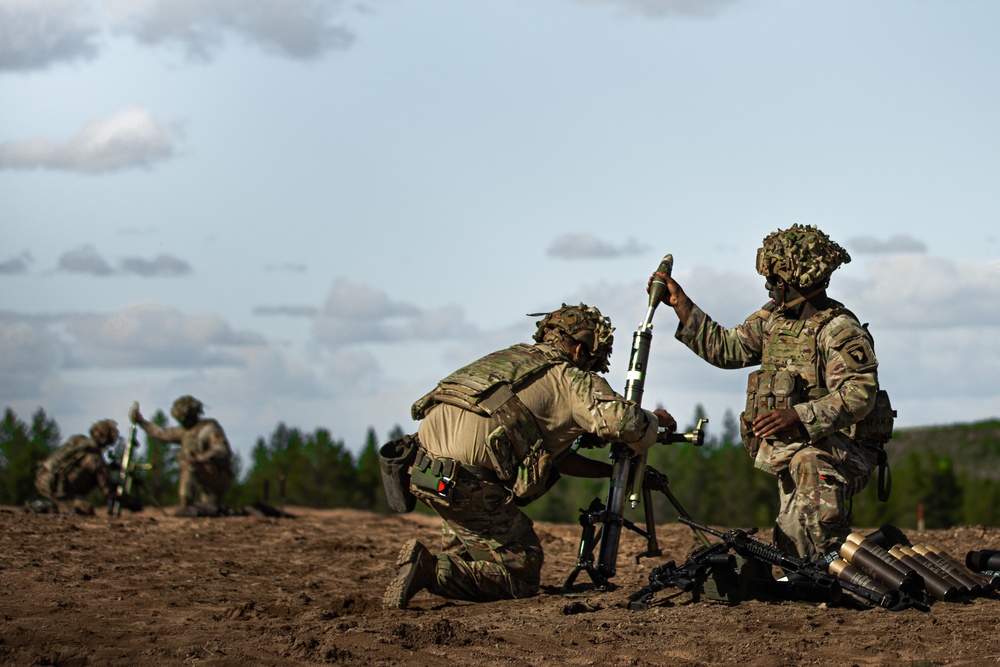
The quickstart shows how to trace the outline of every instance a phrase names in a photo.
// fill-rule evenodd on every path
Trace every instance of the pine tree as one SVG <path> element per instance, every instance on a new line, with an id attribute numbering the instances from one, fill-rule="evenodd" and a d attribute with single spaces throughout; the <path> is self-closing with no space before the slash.
<path id="1" fill-rule="evenodd" d="M 35 472 L 38 464 L 49 456 L 59 445 L 60 431 L 55 421 L 48 418 L 43 408 L 39 407 L 33 415 L 30 429 L 18 418 L 12 409 L 7 407 L 0 425 L 0 504 L 19 505 L 38 495 L 34 487 Z"/>

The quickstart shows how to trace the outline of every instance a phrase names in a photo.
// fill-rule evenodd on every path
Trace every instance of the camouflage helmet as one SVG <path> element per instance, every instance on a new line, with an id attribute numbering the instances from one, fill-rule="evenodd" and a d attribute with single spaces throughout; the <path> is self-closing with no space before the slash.
<path id="1" fill-rule="evenodd" d="M 171 411 L 171 415 L 179 422 L 183 424 L 191 416 L 197 417 L 201 415 L 203 411 L 203 406 L 202 402 L 190 395 L 184 395 L 177 399 L 173 404 Z"/>
<path id="2" fill-rule="evenodd" d="M 553 333 L 565 334 L 584 344 L 590 356 L 590 361 L 586 369 L 603 373 L 608 371 L 608 366 L 613 344 L 613 329 L 610 319 L 602 315 L 598 309 L 581 303 L 577 306 L 569 306 L 564 303 L 560 309 L 550 313 L 536 313 L 528 316 L 544 315 L 544 318 L 536 323 L 537 329 L 532 338 L 537 342 L 550 341 Z"/>
<path id="3" fill-rule="evenodd" d="M 119 433 L 116 421 L 109 419 L 105 419 L 94 423 L 91 427 L 89 432 L 92 438 L 98 445 L 105 446 L 115 443 L 119 437 Z"/>
<path id="4" fill-rule="evenodd" d="M 806 226 L 794 224 L 791 228 L 771 233 L 763 240 L 763 246 L 757 250 L 756 268 L 759 274 L 765 277 L 776 276 L 799 288 L 807 288 L 823 282 L 842 264 L 850 263 L 851 258 L 848 252 L 815 226 Z"/>

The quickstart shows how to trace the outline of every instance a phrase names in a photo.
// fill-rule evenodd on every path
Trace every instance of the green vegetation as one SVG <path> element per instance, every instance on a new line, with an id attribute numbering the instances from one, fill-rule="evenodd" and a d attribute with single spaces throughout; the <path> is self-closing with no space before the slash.
<path id="1" fill-rule="evenodd" d="M 875 480 L 853 502 L 853 523 L 862 527 L 891 523 L 904 527 L 916 526 L 918 506 L 923 504 L 926 528 L 944 528 L 955 525 L 1000 525 L 1000 421 L 898 430 L 887 447 L 892 469 L 892 494 L 888 503 L 877 501 Z M 356 457 L 343 441 L 334 439 L 326 428 L 309 433 L 280 423 L 268 438 L 259 438 L 228 501 L 234 508 L 260 500 L 306 507 L 352 507 L 387 512 L 377 457 L 380 440 L 371 428 Z M 705 446 L 698 448 L 684 444 L 653 448 L 648 457 L 649 464 L 669 477 L 671 492 L 691 515 L 702 522 L 737 527 L 770 526 L 777 511 L 775 478 L 754 468 L 740 443 L 736 418 L 728 411 L 721 420 L 709 422 Z M 59 428 L 40 407 L 26 425 L 8 407 L 0 424 L 0 505 L 18 505 L 37 497 L 33 484 L 35 466 L 61 443 Z M 550 492 L 525 509 L 534 519 L 574 524 L 593 500 L 606 501 L 607 481 L 563 478 Z M 175 459 L 177 448 L 149 439 L 139 456 L 153 468 L 142 474 L 146 489 L 160 505 L 176 505 L 178 468 Z M 678 513 L 661 493 L 653 493 L 654 513 L 658 524 L 673 521 Z M 600 459 L 608 456 L 608 449 L 582 450 L 583 454 Z M 642 507 L 629 511 L 628 519 L 642 523 Z M 387 441 L 404 434 L 397 425 L 387 433 Z M 699 406 L 687 428 L 706 415 Z M 158 411 L 152 421 L 166 424 L 166 416 Z M 238 470 L 245 466 L 238 458 Z"/>

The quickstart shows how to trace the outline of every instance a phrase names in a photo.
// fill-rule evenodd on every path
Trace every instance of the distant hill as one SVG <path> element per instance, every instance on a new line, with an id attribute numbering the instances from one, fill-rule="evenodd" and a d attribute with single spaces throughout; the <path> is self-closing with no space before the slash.
<path id="1" fill-rule="evenodd" d="M 891 441 L 885 446 L 891 462 L 903 460 L 907 454 L 914 451 L 923 454 L 930 452 L 950 460 L 956 471 L 973 478 L 1000 480 L 1000 419 L 973 423 L 938 426 L 916 427 L 896 430 Z"/>

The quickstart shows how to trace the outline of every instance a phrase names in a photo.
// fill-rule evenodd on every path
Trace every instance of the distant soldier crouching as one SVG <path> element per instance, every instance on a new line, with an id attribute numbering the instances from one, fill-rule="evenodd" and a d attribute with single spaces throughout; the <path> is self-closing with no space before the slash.
<path id="1" fill-rule="evenodd" d="M 224 431 L 215 419 L 202 418 L 203 404 L 196 398 L 186 395 L 176 399 L 170 413 L 182 426 L 165 428 L 145 420 L 139 410 L 138 403 L 133 404 L 129 412 L 129 418 L 152 438 L 166 442 L 181 443 L 178 516 L 217 516 L 226 514 L 223 498 L 233 483 L 232 452 Z M 200 500 L 194 501 L 200 487 Z"/>
<path id="2" fill-rule="evenodd" d="M 80 514 L 94 515 L 94 508 L 85 498 L 99 487 L 106 499 L 112 491 L 112 479 L 102 453 L 118 441 L 119 432 L 115 421 L 108 419 L 96 422 L 90 429 L 91 439 L 79 433 L 73 436 L 37 467 L 35 485 L 42 498 L 54 504 L 57 510 Z"/>

